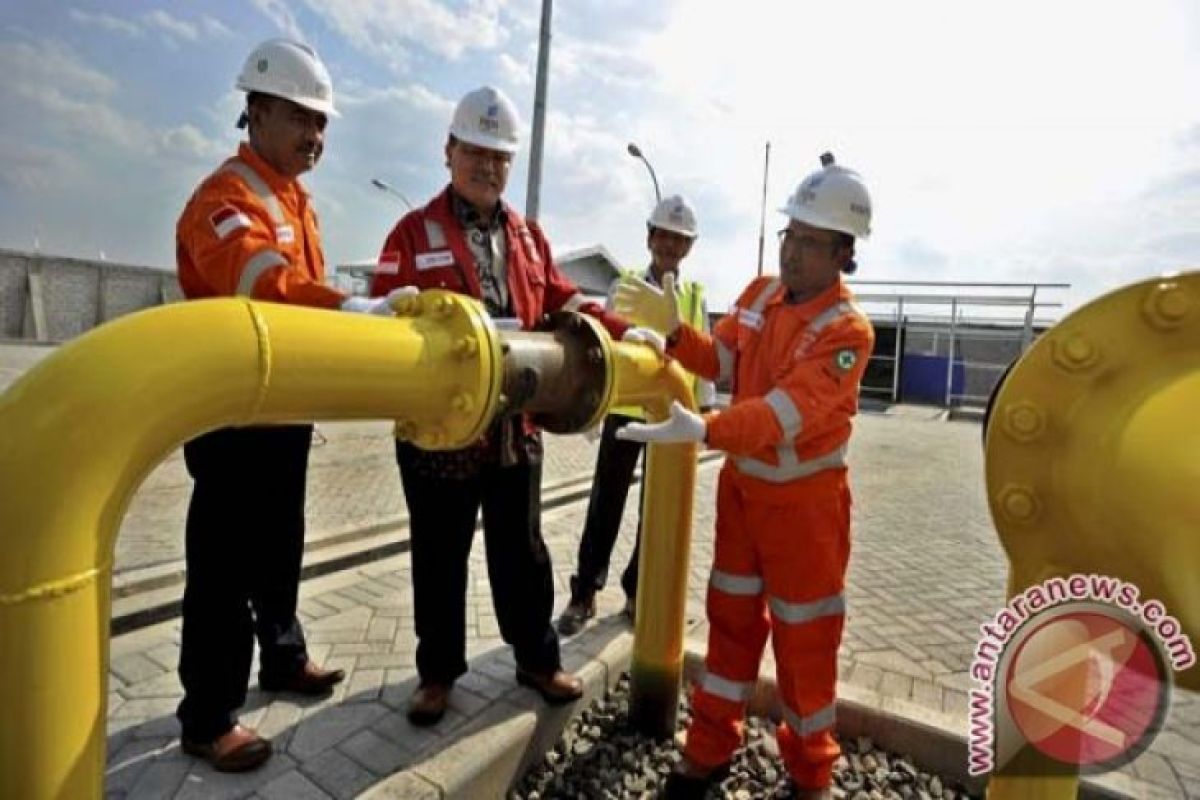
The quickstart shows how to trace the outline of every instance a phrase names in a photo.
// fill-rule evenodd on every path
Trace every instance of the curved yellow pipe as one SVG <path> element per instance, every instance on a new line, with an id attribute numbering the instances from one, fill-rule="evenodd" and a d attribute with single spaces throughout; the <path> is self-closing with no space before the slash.
<path id="1" fill-rule="evenodd" d="M 652 444 L 647 450 L 638 589 L 636 597 L 635 632 L 631 669 L 631 722 L 643 733 L 661 737 L 673 734 L 683 665 L 683 629 L 686 606 L 693 504 L 698 446 L 694 444 Z M 666 417 L 672 400 L 677 400 L 694 412 L 696 406 L 687 375 L 677 362 L 661 360 L 647 345 L 613 344 L 616 376 L 613 406 L 642 406 L 652 422 Z"/>
<path id="2" fill-rule="evenodd" d="M 1143 281 L 1123 288 L 1080 308 L 1041 337 L 1014 368 L 998 392 L 986 434 L 987 495 L 995 524 L 1010 562 L 1009 598 L 1051 577 L 1091 572 L 1116 577 L 1138 586 L 1142 600 L 1159 599 L 1194 644 L 1200 643 L 1200 458 L 1200 427 L 1195 422 L 1200 404 L 1200 271 Z M 1076 795 L 1077 778 L 997 777 L 988 788 L 992 800 L 1033 797 L 1057 800 Z M 1200 690 L 1200 665 L 1176 674 L 1178 685 Z"/>
<path id="3" fill-rule="evenodd" d="M 389 418 L 402 420 L 415 440 L 426 447 L 461 447 L 478 437 L 492 417 L 498 401 L 502 358 L 498 336 L 476 303 L 433 292 L 419 299 L 428 313 L 413 319 L 383 319 L 232 299 L 186 303 L 134 314 L 94 330 L 38 364 L 0 396 L 0 643 L 0 705 L 6 718 L 0 728 L 0 798 L 99 798 L 104 768 L 110 584 L 115 538 L 131 495 L 152 467 L 183 441 L 215 427 L 318 419 Z"/>

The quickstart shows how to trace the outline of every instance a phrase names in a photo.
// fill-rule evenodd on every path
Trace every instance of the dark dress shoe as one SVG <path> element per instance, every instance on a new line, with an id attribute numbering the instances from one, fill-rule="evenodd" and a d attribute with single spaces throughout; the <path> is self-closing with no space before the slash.
<path id="1" fill-rule="evenodd" d="M 730 774 L 730 764 L 726 763 L 711 769 L 706 769 L 692 764 L 685 759 L 668 776 L 663 796 L 667 800 L 703 800 L 708 794 L 710 789 Z"/>
<path id="2" fill-rule="evenodd" d="M 583 693 L 582 681 L 577 677 L 561 669 L 555 670 L 549 673 L 537 673 L 518 667 L 516 671 L 516 679 L 519 684 L 536 690 L 546 702 L 552 705 L 562 705 L 570 703 L 580 698 Z"/>
<path id="3" fill-rule="evenodd" d="M 435 724 L 442 719 L 446 712 L 452 685 L 436 683 L 427 683 L 419 686 L 409 700 L 406 715 L 411 724 L 423 727 Z"/>
<path id="4" fill-rule="evenodd" d="M 595 616 L 596 608 L 594 595 L 581 598 L 573 598 L 562 613 L 557 622 L 557 631 L 563 635 L 568 636 L 578 633 L 584 626 L 587 620 Z"/>
<path id="5" fill-rule="evenodd" d="M 260 688 L 265 691 L 276 692 L 289 692 L 303 695 L 318 696 L 330 693 L 333 687 L 344 679 L 345 673 L 342 669 L 326 670 L 316 665 L 314 661 L 308 660 L 303 667 L 286 679 L 278 680 L 260 675 Z"/>
<path id="6" fill-rule="evenodd" d="M 271 743 L 252 730 L 236 724 L 231 730 L 208 743 L 192 741 L 186 738 L 181 738 L 181 748 L 183 752 L 208 762 L 215 770 L 223 772 L 243 772 L 254 770 L 268 760 L 272 753 Z"/>

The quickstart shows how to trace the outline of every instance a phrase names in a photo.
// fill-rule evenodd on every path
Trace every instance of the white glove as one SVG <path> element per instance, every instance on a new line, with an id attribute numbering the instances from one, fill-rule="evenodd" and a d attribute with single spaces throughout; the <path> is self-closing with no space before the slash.
<path id="1" fill-rule="evenodd" d="M 341 306 L 341 310 L 353 313 L 359 313 L 384 316 L 394 316 L 394 302 L 401 298 L 417 296 L 420 292 L 420 288 L 410 285 L 399 287 L 390 291 L 385 297 L 377 298 L 365 298 L 353 296 L 346 299 Z"/>
<path id="2" fill-rule="evenodd" d="M 648 443 L 703 443 L 706 437 L 707 427 L 705 420 L 699 415 L 687 409 L 677 401 L 673 401 L 668 420 L 657 423 L 630 423 L 616 432 L 617 438 Z"/>
<path id="3" fill-rule="evenodd" d="M 673 272 L 668 272 L 663 276 L 661 289 L 639 278 L 633 277 L 621 281 L 616 288 L 614 298 L 614 309 L 617 314 L 630 320 L 636 325 L 653 329 L 666 336 L 673 334 L 681 323 L 677 296 L 675 290 L 675 278 Z"/>
<path id="4" fill-rule="evenodd" d="M 651 346 L 661 356 L 665 356 L 666 344 L 664 336 L 656 331 L 649 328 L 634 327 L 626 330 L 622 337 L 622 342 L 637 343 L 642 343 Z"/>

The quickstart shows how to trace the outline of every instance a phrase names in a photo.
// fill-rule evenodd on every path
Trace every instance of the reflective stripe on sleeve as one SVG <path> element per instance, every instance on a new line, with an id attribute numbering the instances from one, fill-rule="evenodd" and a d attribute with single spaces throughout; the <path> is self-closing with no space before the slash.
<path id="1" fill-rule="evenodd" d="M 278 252 L 271 249 L 264 249 L 251 256 L 243 265 L 237 289 L 236 294 L 242 296 L 252 297 L 255 284 L 259 277 L 268 270 L 276 266 L 286 266 L 289 262 Z"/>
<path id="2" fill-rule="evenodd" d="M 790 396 L 783 390 L 776 388 L 765 395 L 764 400 L 772 410 L 782 430 L 782 440 L 789 442 L 800 432 L 802 425 L 802 415 Z"/>

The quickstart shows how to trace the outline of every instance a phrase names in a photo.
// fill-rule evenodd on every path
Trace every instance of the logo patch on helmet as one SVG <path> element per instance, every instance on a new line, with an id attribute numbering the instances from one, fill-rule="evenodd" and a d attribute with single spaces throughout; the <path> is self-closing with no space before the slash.
<path id="1" fill-rule="evenodd" d="M 499 109 L 498 104 L 493 103 L 488 106 L 486 110 L 486 117 L 494 117 L 498 115 Z"/>
<path id="2" fill-rule="evenodd" d="M 256 64 L 256 68 L 259 73 L 263 73 L 267 72 L 268 68 L 268 60 L 264 58 L 260 58 Z"/>

